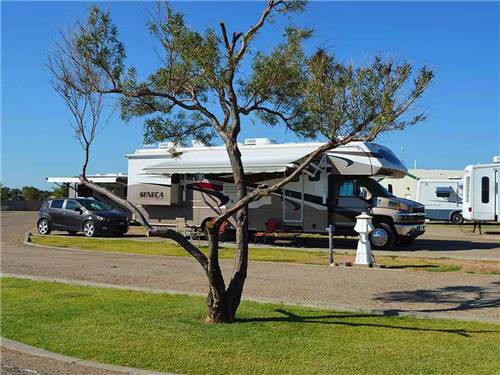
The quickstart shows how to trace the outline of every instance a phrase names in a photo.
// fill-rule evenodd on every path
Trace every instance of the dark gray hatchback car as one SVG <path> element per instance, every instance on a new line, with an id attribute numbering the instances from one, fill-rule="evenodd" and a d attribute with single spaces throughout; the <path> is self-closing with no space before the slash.
<path id="1" fill-rule="evenodd" d="M 44 201 L 39 211 L 39 217 L 37 223 L 38 232 L 42 235 L 47 235 L 53 230 L 61 230 L 66 231 L 72 234 L 82 231 L 85 236 L 90 237 L 100 234 L 122 235 L 128 231 L 128 216 L 124 213 L 113 209 L 101 202 L 90 198 L 70 198 L 66 199 L 56 199 Z"/>

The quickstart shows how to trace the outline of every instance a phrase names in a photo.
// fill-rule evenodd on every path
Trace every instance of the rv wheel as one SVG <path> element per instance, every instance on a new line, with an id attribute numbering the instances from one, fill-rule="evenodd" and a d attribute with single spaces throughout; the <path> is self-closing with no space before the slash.
<path id="1" fill-rule="evenodd" d="M 453 224 L 461 224 L 465 221 L 464 220 L 462 216 L 461 212 L 457 211 L 458 212 L 454 212 L 451 216 L 450 219 Z"/>
<path id="2" fill-rule="evenodd" d="M 374 229 L 369 236 L 371 244 L 374 249 L 389 249 L 393 247 L 395 240 L 395 235 L 393 230 L 389 224 L 385 223 L 374 223 Z"/>

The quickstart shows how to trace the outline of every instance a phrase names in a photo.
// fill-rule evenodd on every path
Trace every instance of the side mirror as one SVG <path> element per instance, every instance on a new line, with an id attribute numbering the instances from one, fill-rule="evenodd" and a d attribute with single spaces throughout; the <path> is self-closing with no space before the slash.
<path id="1" fill-rule="evenodd" d="M 77 207 L 73 209 L 75 210 L 74 211 L 81 213 L 83 212 L 82 208 L 81 207 Z"/>

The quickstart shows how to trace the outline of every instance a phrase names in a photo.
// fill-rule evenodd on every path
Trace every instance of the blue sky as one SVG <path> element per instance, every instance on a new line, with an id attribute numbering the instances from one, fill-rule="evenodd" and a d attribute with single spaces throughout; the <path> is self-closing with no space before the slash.
<path id="1" fill-rule="evenodd" d="M 426 64 L 435 71 L 435 81 L 416 108 L 429 114 L 428 120 L 412 128 L 382 136 L 376 141 L 389 146 L 397 155 L 404 147 L 404 161 L 412 168 L 415 158 L 419 168 L 461 169 L 468 164 L 490 161 L 493 155 L 500 154 L 499 36 L 500 4 L 496 2 L 481 3 L 423 2 L 410 3 L 312 2 L 294 23 L 314 27 L 316 36 L 307 43 L 308 48 L 327 47 L 343 60 L 361 64 L 368 62 L 374 54 L 408 60 L 417 67 Z M 2 2 L 1 70 L 2 76 L 2 184 L 9 186 L 33 185 L 49 189 L 44 177 L 75 175 L 79 173 L 83 155 L 68 123 L 71 119 L 59 97 L 53 92 L 44 64 L 51 45 L 57 36 L 57 29 L 84 17 L 89 3 L 69 2 Z M 127 48 L 128 63 L 137 67 L 143 77 L 159 64 L 153 51 L 154 44 L 144 24 L 153 3 L 143 2 L 113 2 L 100 4 L 111 9 L 113 19 Z M 96 141 L 89 169 L 90 173 L 127 172 L 125 154 L 133 151 L 142 144 L 142 119 L 135 119 L 125 125 L 116 114 Z M 257 19 L 263 3 L 251 2 L 173 2 L 173 6 L 183 11 L 189 24 L 200 30 L 224 20 L 230 31 L 244 31 Z M 280 128 L 267 129 L 247 121 L 241 138 L 263 136 L 282 141 L 295 141 L 294 136 Z M 268 49 L 275 44 L 288 20 L 279 18 L 256 38 L 255 48 Z"/>

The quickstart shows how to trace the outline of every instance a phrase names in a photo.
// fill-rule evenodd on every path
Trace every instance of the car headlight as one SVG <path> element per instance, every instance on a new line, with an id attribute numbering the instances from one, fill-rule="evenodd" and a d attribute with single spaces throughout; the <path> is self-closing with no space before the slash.
<path id="1" fill-rule="evenodd" d="M 97 220 L 102 221 L 103 221 L 105 220 L 106 219 L 100 216 L 98 216 L 96 215 Z"/>

